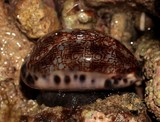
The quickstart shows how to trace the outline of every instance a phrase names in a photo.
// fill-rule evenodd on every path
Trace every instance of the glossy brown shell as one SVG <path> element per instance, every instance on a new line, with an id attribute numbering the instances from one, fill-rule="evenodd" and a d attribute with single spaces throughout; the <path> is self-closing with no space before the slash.
<path id="1" fill-rule="evenodd" d="M 106 74 L 115 73 L 119 74 L 120 73 L 125 73 L 136 72 L 138 67 L 138 65 L 137 61 L 130 51 L 119 42 L 116 40 L 108 36 L 96 31 L 90 30 L 62 30 L 57 32 L 51 33 L 44 37 L 40 39 L 39 40 L 35 46 L 29 58 L 26 63 L 27 69 L 28 70 L 33 73 L 40 73 L 45 75 L 46 74 L 54 71 L 61 70 L 74 71 L 93 72 L 97 72 Z"/>

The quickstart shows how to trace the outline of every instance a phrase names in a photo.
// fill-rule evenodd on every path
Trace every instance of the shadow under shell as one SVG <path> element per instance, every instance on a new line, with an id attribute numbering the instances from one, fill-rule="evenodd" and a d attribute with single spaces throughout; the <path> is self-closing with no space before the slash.
<path id="1" fill-rule="evenodd" d="M 63 92 L 43 91 L 38 95 L 36 99 L 39 104 L 46 104 L 44 105 L 52 107 L 55 106 L 60 106 L 70 108 L 76 108 L 77 106 L 81 106 L 93 103 L 98 99 L 104 99 L 106 97 L 111 96 L 109 95 L 120 94 L 130 92 L 135 92 L 135 90 L 133 86 L 132 87 L 128 87 L 123 89 L 117 90 L 109 90 L 95 91 L 79 92 Z"/>

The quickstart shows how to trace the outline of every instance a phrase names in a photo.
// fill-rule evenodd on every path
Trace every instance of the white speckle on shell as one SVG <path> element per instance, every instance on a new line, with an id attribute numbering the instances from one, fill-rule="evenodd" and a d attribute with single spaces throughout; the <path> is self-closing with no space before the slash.
<path id="1" fill-rule="evenodd" d="M 57 63 L 57 59 L 55 58 L 53 62 L 56 66 Z"/>
<path id="2" fill-rule="evenodd" d="M 58 63 L 61 63 L 62 62 L 62 58 L 59 57 L 58 59 Z"/>
<path id="3" fill-rule="evenodd" d="M 62 45 L 60 45 L 59 48 L 59 50 L 64 50 L 64 46 Z"/>
<path id="4" fill-rule="evenodd" d="M 59 63 L 59 69 L 63 69 L 64 67 L 65 66 L 61 63 L 60 65 Z"/>

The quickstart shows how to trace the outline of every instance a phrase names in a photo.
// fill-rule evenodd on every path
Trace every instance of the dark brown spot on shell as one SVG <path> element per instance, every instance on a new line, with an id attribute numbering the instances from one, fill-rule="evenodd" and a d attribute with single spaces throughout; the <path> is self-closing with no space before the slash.
<path id="1" fill-rule="evenodd" d="M 64 78 L 64 82 L 67 84 L 69 84 L 71 80 L 69 76 L 67 74 Z"/>
<path id="2" fill-rule="evenodd" d="M 79 77 L 80 82 L 82 82 L 82 83 L 86 80 L 86 76 L 83 74 L 82 73 Z"/>
<path id="3" fill-rule="evenodd" d="M 130 84 L 133 84 L 135 82 L 132 80 L 131 79 Z"/>
<path id="4" fill-rule="evenodd" d="M 105 82 L 104 87 L 107 88 L 112 88 L 112 81 L 108 79 L 106 79 Z"/>
<path id="5" fill-rule="evenodd" d="M 93 80 L 92 78 L 91 83 L 94 84 L 95 82 L 94 78 Z"/>
<path id="6" fill-rule="evenodd" d="M 59 76 L 57 75 L 55 75 L 53 81 L 54 79 L 55 84 L 58 84 L 56 85 L 60 84 L 61 80 Z"/>
<path id="7" fill-rule="evenodd" d="M 113 84 L 118 85 L 118 83 L 119 83 L 121 79 L 118 77 L 114 76 L 112 77 L 113 81 Z"/>
<path id="8" fill-rule="evenodd" d="M 127 83 L 129 81 L 125 78 L 123 79 L 124 83 Z"/>
<path id="9" fill-rule="evenodd" d="M 26 79 L 27 84 L 31 84 L 30 85 L 34 84 L 34 80 L 32 76 L 29 74 L 28 75 Z"/>
<path id="10" fill-rule="evenodd" d="M 74 76 L 75 81 L 76 79 L 77 81 L 78 76 L 76 73 Z"/>
<path id="11" fill-rule="evenodd" d="M 118 85 L 119 81 L 118 79 L 114 79 L 113 83 L 116 85 Z"/>

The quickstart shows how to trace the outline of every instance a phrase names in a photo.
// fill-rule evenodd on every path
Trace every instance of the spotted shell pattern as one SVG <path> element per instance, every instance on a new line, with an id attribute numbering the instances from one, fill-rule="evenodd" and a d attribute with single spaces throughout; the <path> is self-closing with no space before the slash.
<path id="1" fill-rule="evenodd" d="M 31 87 L 36 89 L 53 90 L 76 91 L 86 90 L 105 89 L 110 89 L 127 87 L 137 81 L 137 77 L 138 65 L 137 61 L 130 51 L 118 41 L 106 35 L 101 33 L 94 30 L 82 30 L 76 29 L 78 30 L 63 30 L 56 32 L 51 33 L 40 39 L 38 41 L 30 55 L 21 69 L 21 77 L 25 84 Z"/>

